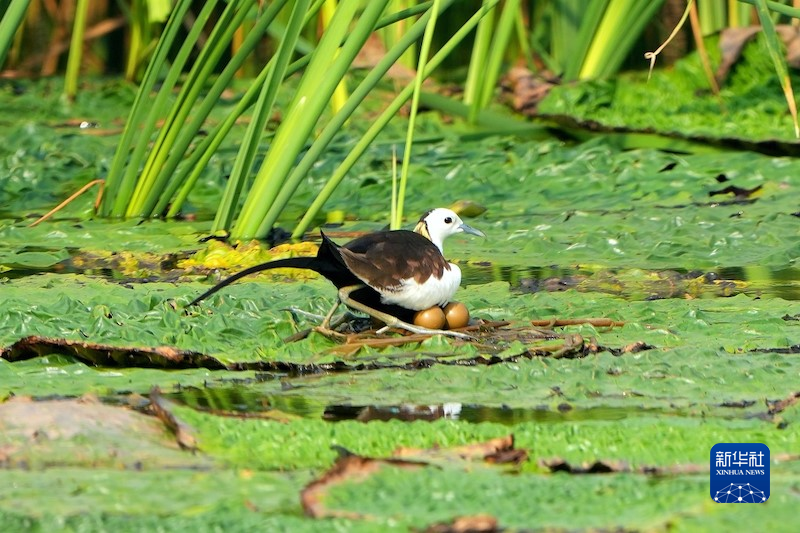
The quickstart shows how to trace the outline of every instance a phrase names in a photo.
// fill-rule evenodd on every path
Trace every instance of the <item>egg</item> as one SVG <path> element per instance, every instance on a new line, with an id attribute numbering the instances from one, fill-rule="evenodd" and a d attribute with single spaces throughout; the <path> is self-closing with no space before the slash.
<path id="1" fill-rule="evenodd" d="M 445 318 L 445 325 L 447 329 L 456 329 L 465 327 L 469 324 L 470 316 L 469 311 L 463 303 L 454 301 L 449 303 L 445 306 L 443 311 Z"/>
<path id="2" fill-rule="evenodd" d="M 413 322 L 415 325 L 430 329 L 442 329 L 446 324 L 445 314 L 441 308 L 437 306 L 432 307 L 415 313 Z"/>

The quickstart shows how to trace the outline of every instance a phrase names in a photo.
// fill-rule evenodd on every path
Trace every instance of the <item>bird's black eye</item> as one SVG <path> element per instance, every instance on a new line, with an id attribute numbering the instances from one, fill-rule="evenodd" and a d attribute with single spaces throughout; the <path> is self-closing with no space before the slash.
<path id="1" fill-rule="evenodd" d="M 445 218 L 444 221 L 447 224 L 451 224 L 453 221 L 453 219 L 449 216 Z"/>

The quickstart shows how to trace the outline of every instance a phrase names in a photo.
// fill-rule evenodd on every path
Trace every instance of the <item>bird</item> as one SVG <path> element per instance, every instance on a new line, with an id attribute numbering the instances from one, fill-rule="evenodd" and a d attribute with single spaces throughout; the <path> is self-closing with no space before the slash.
<path id="1" fill-rule="evenodd" d="M 448 236 L 463 233 L 484 237 L 483 232 L 468 225 L 452 210 L 445 208 L 434 208 L 421 217 L 413 230 L 384 230 L 365 235 L 339 246 L 321 231 L 322 241 L 316 256 L 279 259 L 250 267 L 222 280 L 187 305 L 193 306 L 223 288 L 248 275 L 270 269 L 288 267 L 313 270 L 326 278 L 338 289 L 338 299 L 319 328 L 327 332 L 330 319 L 340 303 L 375 318 L 387 326 L 379 331 L 394 327 L 417 333 L 438 333 L 461 337 L 466 336 L 457 332 L 429 329 L 411 324 L 415 312 L 435 306 L 444 306 L 452 299 L 461 282 L 461 272 L 458 266 L 446 260 L 443 253 L 443 242 Z"/>

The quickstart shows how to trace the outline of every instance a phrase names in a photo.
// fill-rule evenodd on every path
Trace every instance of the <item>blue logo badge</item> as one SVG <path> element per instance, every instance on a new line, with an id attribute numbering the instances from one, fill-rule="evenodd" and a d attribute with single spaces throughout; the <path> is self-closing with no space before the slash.
<path id="1" fill-rule="evenodd" d="M 710 457 L 710 494 L 712 499 L 719 503 L 759 503 L 766 502 L 770 495 L 770 452 L 768 447 L 761 443 L 718 443 L 711 448 Z"/>

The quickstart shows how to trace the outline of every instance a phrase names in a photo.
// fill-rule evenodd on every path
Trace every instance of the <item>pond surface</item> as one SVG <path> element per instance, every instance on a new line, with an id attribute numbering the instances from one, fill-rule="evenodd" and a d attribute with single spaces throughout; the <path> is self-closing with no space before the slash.
<path id="1" fill-rule="evenodd" d="M 321 524 L 302 516 L 297 494 L 346 453 L 389 462 L 358 482 L 346 481 L 325 496 L 344 513 L 324 523 L 325 529 L 424 528 L 440 516 L 418 502 L 434 502 L 435 511 L 458 517 L 482 508 L 510 528 L 675 530 L 780 529 L 794 520 L 800 444 L 800 281 L 797 204 L 800 160 L 741 151 L 686 154 L 643 148 L 621 150 L 615 137 L 597 137 L 581 144 L 503 136 L 471 138 L 430 116 L 422 116 L 422 129 L 442 133 L 418 145 L 411 166 L 408 224 L 428 208 L 470 199 L 488 209 L 468 222 L 488 234 L 486 239 L 450 238 L 445 250 L 465 274 L 459 296 L 475 318 L 502 324 L 468 343 L 435 337 L 379 347 L 368 334 L 344 344 L 315 333 L 288 343 L 318 322 L 288 308 L 324 315 L 336 295 L 328 282 L 291 273 L 258 277 L 233 285 L 192 311 L 183 307 L 221 275 L 288 253 L 313 253 L 313 245 L 297 244 L 271 251 L 265 243 L 228 244 L 209 239 L 210 219 L 236 150 L 233 141 L 209 167 L 183 220 L 96 220 L 89 194 L 39 226 L 27 226 L 77 188 L 105 172 L 116 136 L 90 136 L 76 128 L 52 127 L 116 97 L 102 92 L 92 107 L 87 100 L 46 119 L 9 117 L 0 127 L 8 142 L 0 151 L 0 448 L 5 451 L 3 471 L 18 496 L 0 500 L 0 523 L 92 529 L 223 528 L 314 530 Z M 774 476 L 769 508 L 718 510 L 707 495 L 709 450 L 718 442 L 764 442 L 771 448 Z M 360 162 L 326 207 L 345 213 L 345 224 L 330 229 L 341 243 L 355 233 L 382 229 L 387 219 L 392 143 L 404 136 L 401 122 Z M 462 449 L 509 436 L 528 458 L 514 466 L 464 461 Z M 322 159 L 279 224 L 289 229 L 343 154 L 333 151 Z M 531 320 L 608 318 L 621 325 L 532 326 Z M 425 466 L 409 471 L 388 460 L 401 448 L 417 449 Z M 72 433 L 46 418 L 54 412 L 76 422 Z M 347 517 L 351 509 L 372 513 L 373 523 Z M 25 421 L 3 415 L 31 408 Z M 103 128 L 118 123 L 110 116 L 97 118 Z M 587 474 L 599 463 L 605 476 Z"/>
<path id="2" fill-rule="evenodd" d="M 529 408 L 522 408 L 505 406 L 452 403 L 428 405 L 408 404 L 386 405 L 356 405 L 350 404 L 320 405 L 318 399 L 293 396 L 290 403 L 279 398 L 264 396 L 246 386 L 225 389 L 210 389 L 186 388 L 167 396 L 171 399 L 203 411 L 224 416 L 262 417 L 275 408 L 282 413 L 310 418 L 320 418 L 332 422 L 355 420 L 362 422 L 398 420 L 409 422 L 444 419 L 475 423 L 490 422 L 512 426 L 521 422 L 554 423 L 588 420 L 619 420 L 629 417 L 652 416 L 659 413 L 659 409 L 636 407 L 593 407 L 577 409 L 565 401 L 552 409 L 545 404 Z"/>

